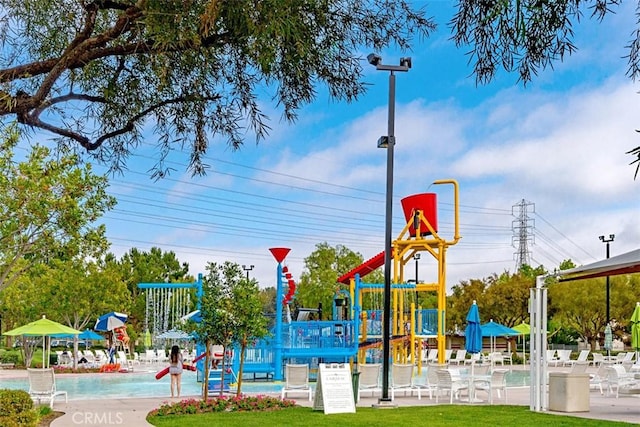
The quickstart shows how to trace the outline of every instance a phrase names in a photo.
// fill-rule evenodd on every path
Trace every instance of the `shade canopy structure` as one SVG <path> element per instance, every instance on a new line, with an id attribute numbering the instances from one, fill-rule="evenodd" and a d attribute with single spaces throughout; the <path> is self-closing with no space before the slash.
<path id="1" fill-rule="evenodd" d="M 537 351 L 540 357 L 532 358 L 531 381 L 530 409 L 534 411 L 547 410 L 548 394 L 546 368 L 546 332 L 545 327 L 547 315 L 547 301 L 546 282 L 550 277 L 554 277 L 563 282 L 577 280 L 636 273 L 640 272 L 640 248 L 632 251 L 589 264 L 571 269 L 538 276 L 536 280 L 536 287 L 531 292 L 530 308 L 532 323 L 536 325 L 531 332 L 532 352 Z"/>
<path id="2" fill-rule="evenodd" d="M 636 360 L 637 362 L 640 351 L 640 302 L 637 302 L 633 313 L 631 317 L 631 346 L 636 353 Z"/>
<path id="3" fill-rule="evenodd" d="M 579 267 L 559 272 L 559 281 L 568 281 L 626 274 L 630 274 L 640 272 L 640 248 L 632 251 Z"/>
<path id="4" fill-rule="evenodd" d="M 111 312 L 103 315 L 98 318 L 94 327 L 94 330 L 99 331 L 112 331 L 117 328 L 124 326 L 124 325 L 128 318 L 129 317 L 125 314 L 117 312 Z"/>
<path id="5" fill-rule="evenodd" d="M 467 325 L 465 329 L 465 348 L 468 353 L 478 353 L 482 351 L 482 332 L 480 326 L 480 319 L 479 310 L 475 300 L 474 300 L 470 308 L 466 318 L 467 322 Z"/>
<path id="6" fill-rule="evenodd" d="M 4 333 L 4 335 L 11 336 L 20 336 L 39 337 L 54 336 L 62 334 L 73 335 L 78 335 L 82 332 L 75 329 L 48 319 L 43 314 L 42 318 Z M 46 349 L 46 340 L 43 338 L 43 370 L 46 366 L 49 358 L 45 358 L 47 352 Z"/>

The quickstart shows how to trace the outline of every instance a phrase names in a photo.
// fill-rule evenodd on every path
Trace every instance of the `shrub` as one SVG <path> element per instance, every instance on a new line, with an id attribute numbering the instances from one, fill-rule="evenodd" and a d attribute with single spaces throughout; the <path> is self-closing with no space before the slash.
<path id="1" fill-rule="evenodd" d="M 37 415 L 34 409 L 32 400 L 27 392 L 22 390 L 0 390 L 0 425 L 8 427 L 35 427 L 37 424 Z"/>
<path id="2" fill-rule="evenodd" d="M 261 395 L 253 396 L 247 396 L 243 395 L 239 397 L 226 397 L 226 396 L 211 398 L 206 401 L 195 399 L 188 399 L 175 403 L 164 403 L 157 409 L 152 410 L 149 414 L 150 417 L 204 413 L 219 412 L 259 411 L 276 410 L 296 406 L 295 401 L 268 396 Z"/>
<path id="3" fill-rule="evenodd" d="M 9 363 L 18 364 L 20 361 L 20 357 L 18 353 L 19 352 L 11 351 L 4 351 L 0 352 L 0 363 Z"/>

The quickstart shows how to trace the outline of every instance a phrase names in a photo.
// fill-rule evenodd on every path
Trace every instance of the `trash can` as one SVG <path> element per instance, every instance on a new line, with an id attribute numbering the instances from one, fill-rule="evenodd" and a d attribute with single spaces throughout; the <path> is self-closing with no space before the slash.
<path id="1" fill-rule="evenodd" d="M 549 410 L 563 412 L 586 412 L 590 411 L 590 398 L 589 375 L 583 374 L 564 372 L 551 372 L 549 375 Z"/>
<path id="2" fill-rule="evenodd" d="M 356 371 L 352 371 L 352 384 L 354 399 L 354 403 L 358 404 L 358 398 L 359 378 L 360 372 Z"/>

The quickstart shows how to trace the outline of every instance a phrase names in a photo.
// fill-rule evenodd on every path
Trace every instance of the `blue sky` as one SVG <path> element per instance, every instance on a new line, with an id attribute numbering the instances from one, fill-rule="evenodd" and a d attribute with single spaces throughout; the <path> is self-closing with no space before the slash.
<path id="1" fill-rule="evenodd" d="M 528 213 L 533 221 L 532 264 L 554 269 L 565 258 L 582 265 L 604 257 L 605 248 L 597 236 L 616 234 L 610 250 L 613 255 L 637 248 L 640 237 L 638 222 L 640 181 L 635 182 L 627 151 L 639 144 L 638 85 L 625 77 L 627 45 L 635 24 L 633 5 L 629 4 L 600 24 L 585 18 L 575 29 L 578 52 L 540 75 L 526 87 L 516 84 L 516 76 L 501 72 L 491 85 L 476 87 L 464 49 L 454 48 L 446 22 L 453 16 L 450 2 L 429 2 L 429 9 L 439 22 L 438 30 L 408 53 L 391 50 L 380 52 L 386 63 L 396 64 L 401 56 L 412 56 L 413 69 L 397 75 L 396 138 L 394 180 L 394 238 L 405 225 L 399 200 L 408 195 L 429 191 L 438 192 L 440 227 L 443 236 L 452 236 L 452 195 L 449 187 L 429 187 L 434 180 L 452 178 L 460 182 L 460 216 L 462 241 L 448 250 L 448 287 L 466 280 L 515 269 L 512 207 L 523 199 L 536 205 Z M 177 253 L 179 259 L 189 263 L 193 274 L 203 272 L 207 261 L 231 261 L 256 267 L 249 273 L 264 287 L 275 285 L 276 263 L 267 248 L 291 247 L 286 262 L 296 281 L 303 270 L 303 259 L 311 253 L 317 243 L 343 244 L 368 259 L 383 250 L 386 152 L 376 147 L 376 140 L 387 131 L 388 74 L 367 66 L 366 81 L 372 84 L 368 93 L 354 105 L 330 101 L 321 87 L 317 101 L 303 109 L 295 125 L 280 121 L 281 113 L 270 102 L 270 91 L 264 90 L 264 109 L 271 118 L 272 133 L 257 147 L 250 136 L 241 151 L 233 152 L 221 142 L 213 143 L 208 153 L 209 174 L 193 178 L 186 171 L 187 155 L 177 152 L 169 157 L 176 172 L 164 180 L 153 182 L 148 171 L 156 160 L 152 141 L 131 157 L 126 174 L 113 177 L 110 192 L 119 199 L 118 206 L 104 217 L 113 252 L 120 255 L 134 246 L 147 251 L 154 245 Z M 424 254 L 419 265 L 419 280 L 435 281 L 436 263 Z M 413 278 L 413 265 L 406 277 Z"/>

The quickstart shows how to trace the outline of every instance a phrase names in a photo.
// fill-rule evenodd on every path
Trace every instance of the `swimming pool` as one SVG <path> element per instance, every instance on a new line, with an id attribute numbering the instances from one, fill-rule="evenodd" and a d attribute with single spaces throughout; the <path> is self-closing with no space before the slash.
<path id="1" fill-rule="evenodd" d="M 56 374 L 56 389 L 67 391 L 69 400 L 78 400 L 120 398 L 133 397 L 137 398 L 154 397 L 168 397 L 170 393 L 170 379 L 169 374 L 159 380 L 155 379 L 156 370 L 152 372 L 114 373 L 92 374 Z M 266 382 L 243 382 L 242 391 L 246 393 L 279 393 L 282 387 L 282 383 Z M 182 396 L 201 396 L 202 383 L 197 383 L 195 372 L 185 372 L 182 377 Z M 3 378 L 0 382 L 0 388 L 28 390 L 28 378 Z"/>
<path id="2" fill-rule="evenodd" d="M 110 399 L 125 398 L 168 397 L 170 393 L 170 379 L 169 374 L 159 380 L 155 379 L 156 371 L 142 371 L 129 373 L 75 374 L 56 374 L 56 381 L 57 389 L 67 391 L 69 400 Z M 244 380 L 242 386 L 242 393 L 257 394 L 262 393 L 280 393 L 283 382 L 251 381 Z M 185 372 L 182 377 L 182 396 L 201 396 L 202 383 L 197 382 L 195 372 Z M 529 371 L 515 369 L 506 374 L 507 387 L 521 387 L 529 385 Z M 28 390 L 28 378 L 3 378 L 0 383 L 0 388 Z M 314 382 L 311 387 L 316 387 Z"/>

